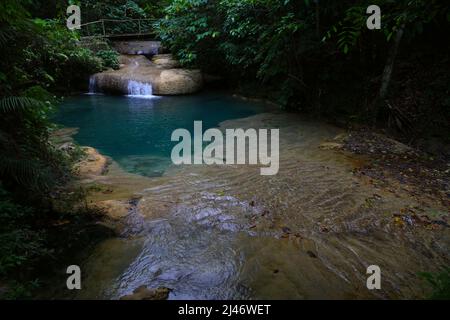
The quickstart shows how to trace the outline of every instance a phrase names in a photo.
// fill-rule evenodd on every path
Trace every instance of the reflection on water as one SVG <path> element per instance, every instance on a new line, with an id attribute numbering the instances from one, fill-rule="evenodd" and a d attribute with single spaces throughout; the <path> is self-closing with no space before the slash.
<path id="1" fill-rule="evenodd" d="M 241 119 L 222 122 L 221 128 L 280 128 L 280 172 L 274 176 L 260 176 L 258 166 L 246 166 L 238 165 L 165 167 L 164 173 L 132 183 L 140 187 L 136 195 L 139 199 L 128 217 L 129 229 L 122 238 L 107 240 L 97 248 L 83 268 L 87 276 L 77 297 L 118 299 L 142 285 L 172 288 L 170 299 L 226 299 L 233 298 L 280 299 L 345 298 L 415 298 L 424 296 L 424 285 L 417 275 L 418 271 L 432 271 L 449 262 L 449 248 L 450 240 L 448 228 L 433 230 L 413 226 L 401 228 L 392 223 L 392 216 L 406 206 L 428 211 L 430 205 L 399 190 L 394 191 L 377 187 L 353 175 L 354 159 L 334 151 L 318 149 L 320 143 L 339 134 L 341 130 L 323 124 L 304 120 L 298 115 L 265 113 Z M 382 271 L 382 291 L 369 291 L 366 287 L 366 268 L 372 264 L 379 265 Z M 146 166 L 137 149 L 129 153 L 134 155 L 125 166 L 127 170 L 143 173 L 138 165 Z M 100 138 L 94 138 L 96 130 L 84 135 L 81 127 L 80 134 L 85 144 L 104 143 Z M 119 180 L 126 185 L 128 178 L 124 174 Z"/>

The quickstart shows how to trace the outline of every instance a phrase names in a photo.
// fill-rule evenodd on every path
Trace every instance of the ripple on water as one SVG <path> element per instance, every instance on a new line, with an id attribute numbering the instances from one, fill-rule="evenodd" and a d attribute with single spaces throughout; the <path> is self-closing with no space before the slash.
<path id="1" fill-rule="evenodd" d="M 226 122 L 221 127 L 280 127 L 280 170 L 277 176 L 260 176 L 258 166 L 205 166 L 173 167 L 162 176 L 154 178 L 152 185 L 141 192 L 142 197 L 137 206 L 137 211 L 143 216 L 145 228 L 139 237 L 129 240 L 115 240 L 109 245 L 100 246 L 90 262 L 98 271 L 100 263 L 108 276 L 88 279 L 88 296 L 114 298 L 128 294 L 141 285 L 173 288 L 170 299 L 219 299 L 242 298 L 278 299 L 327 298 L 413 298 L 423 296 L 423 284 L 417 276 L 417 271 L 432 270 L 442 264 L 448 263 L 449 233 L 447 229 L 431 232 L 421 230 L 399 229 L 390 224 L 392 213 L 407 205 L 421 205 L 419 200 L 402 194 L 395 196 L 364 182 L 352 174 L 353 164 L 346 155 L 317 148 L 324 139 L 330 139 L 339 133 L 338 129 L 318 123 L 305 121 L 298 116 L 278 114 L 264 114 Z M 383 273 L 383 289 L 376 292 L 366 290 L 366 267 L 372 264 L 380 265 Z M 126 250 L 127 246 L 137 249 L 131 254 Z"/>

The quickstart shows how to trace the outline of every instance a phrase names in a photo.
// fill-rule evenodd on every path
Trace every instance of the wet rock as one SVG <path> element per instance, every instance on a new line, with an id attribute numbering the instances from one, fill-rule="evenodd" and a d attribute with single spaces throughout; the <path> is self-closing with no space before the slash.
<path id="1" fill-rule="evenodd" d="M 200 70 L 174 69 L 168 69 L 162 71 L 160 75 L 159 79 L 155 79 L 154 88 L 154 93 L 160 95 L 176 95 L 193 93 L 199 91 L 203 85 L 203 81 L 202 76 Z"/>
<path id="2" fill-rule="evenodd" d="M 325 150 L 338 150 L 343 148 L 343 144 L 342 143 L 332 142 L 324 142 L 319 145 L 319 148 Z"/>
<path id="3" fill-rule="evenodd" d="M 119 220 L 127 216 L 131 207 L 129 201 L 115 200 L 103 200 L 105 201 L 100 201 L 96 203 L 96 206 L 107 214 L 108 217 L 114 220 Z"/>
<path id="4" fill-rule="evenodd" d="M 61 128 L 51 132 L 50 139 L 51 143 L 57 147 L 59 147 L 64 144 L 68 142 L 73 143 L 73 135 L 74 135 L 78 132 L 78 128 Z"/>
<path id="5" fill-rule="evenodd" d="M 71 142 L 67 142 L 65 143 L 63 143 L 60 147 L 59 145 L 58 149 L 65 152 L 70 152 L 74 150 L 75 149 L 75 145 Z"/>
<path id="6" fill-rule="evenodd" d="M 83 147 L 83 150 L 86 154 L 85 158 L 75 165 L 75 169 L 81 177 L 92 176 L 92 175 L 97 176 L 103 174 L 106 169 L 108 162 L 107 158 L 99 153 L 97 150 L 91 147 Z"/>
<path id="7" fill-rule="evenodd" d="M 120 298 L 120 300 L 167 300 L 169 294 L 172 290 L 168 288 L 164 287 L 162 287 L 154 289 L 150 289 L 145 286 L 141 286 L 137 288 L 136 288 L 131 295 L 127 295 Z"/>
<path id="8" fill-rule="evenodd" d="M 344 133 L 339 134 L 333 138 L 334 141 L 340 143 L 346 143 L 344 142 L 348 139 L 349 135 L 349 134 L 344 132 Z"/>
<path id="9" fill-rule="evenodd" d="M 291 234 L 291 229 L 290 228 L 285 226 L 286 227 L 282 227 L 282 229 L 283 233 L 287 234 Z"/>
<path id="10" fill-rule="evenodd" d="M 380 186 L 389 190 L 395 190 L 395 186 L 401 185 L 401 190 L 411 195 L 415 196 L 426 193 L 444 206 L 448 206 L 448 195 L 443 191 L 448 189 L 448 174 L 446 171 L 448 168 L 445 159 L 436 159 L 418 149 L 414 149 L 400 142 L 379 134 L 368 131 L 359 131 L 353 133 L 346 141 L 344 145 L 344 149 L 353 153 L 364 155 L 365 161 L 354 170 L 354 174 L 361 177 L 363 176 L 374 180 L 365 180 L 376 186 Z M 398 194 L 398 187 L 395 193 Z"/>

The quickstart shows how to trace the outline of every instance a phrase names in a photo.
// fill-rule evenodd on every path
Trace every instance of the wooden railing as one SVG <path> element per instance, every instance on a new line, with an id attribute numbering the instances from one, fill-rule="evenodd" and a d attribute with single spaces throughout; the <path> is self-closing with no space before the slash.
<path id="1" fill-rule="evenodd" d="M 126 19 L 122 20 L 106 19 L 99 19 L 101 20 L 81 24 L 81 38 L 103 38 L 124 37 L 141 36 L 146 35 L 150 35 L 154 34 L 152 25 L 155 19 Z"/>

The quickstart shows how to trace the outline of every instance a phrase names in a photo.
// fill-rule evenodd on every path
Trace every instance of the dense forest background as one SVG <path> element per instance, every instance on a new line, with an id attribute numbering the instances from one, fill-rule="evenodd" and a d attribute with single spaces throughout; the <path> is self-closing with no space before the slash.
<path id="1" fill-rule="evenodd" d="M 243 94 L 271 100 L 286 109 L 309 113 L 345 126 L 368 126 L 384 130 L 401 140 L 444 158 L 449 157 L 450 121 L 450 40 L 450 3 L 446 0 L 215 0 L 102 0 L 98 1 L 9 0 L 0 2 L 0 114 L 0 294 L 8 298 L 27 297 L 40 285 L 41 265 L 58 264 L 74 243 L 82 245 L 91 239 L 93 213 L 81 205 L 84 195 L 83 190 L 73 189 L 71 167 L 80 155 L 78 151 L 67 153 L 57 149 L 50 141 L 51 132 L 57 127 L 49 120 L 62 96 L 87 88 L 89 75 L 111 67 L 118 68 L 117 55 L 107 44 L 97 48 L 84 46 L 77 31 L 69 31 L 66 27 L 66 9 L 69 4 L 80 4 L 83 23 L 104 18 L 115 19 L 152 18 L 155 35 L 185 66 L 201 68 L 205 73 L 220 77 L 222 86 Z M 366 8 L 373 3 L 381 7 L 382 25 L 381 30 L 368 30 Z M 62 233 L 66 237 L 63 245 L 59 240 Z"/>

